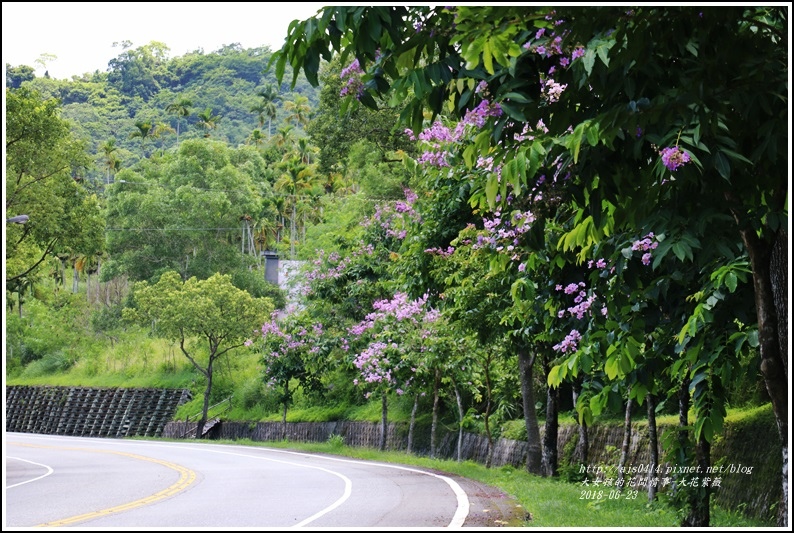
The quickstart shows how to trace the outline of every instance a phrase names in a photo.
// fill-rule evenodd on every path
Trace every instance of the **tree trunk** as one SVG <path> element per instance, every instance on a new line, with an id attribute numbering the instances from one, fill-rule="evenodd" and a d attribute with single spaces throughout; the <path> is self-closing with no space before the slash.
<path id="1" fill-rule="evenodd" d="M 73 279 L 72 290 L 73 294 L 77 294 L 79 290 L 79 272 L 76 266 L 74 267 L 73 268 Z"/>
<path id="2" fill-rule="evenodd" d="M 617 490 L 621 491 L 624 485 L 624 470 L 628 456 L 632 430 L 631 425 L 631 415 L 633 400 L 628 397 L 625 409 L 624 426 L 623 439 L 618 467 L 618 474 L 616 486 Z"/>
<path id="3" fill-rule="evenodd" d="M 379 446 L 379 451 L 385 451 L 386 447 L 386 440 L 388 428 L 387 421 L 387 393 L 383 391 L 382 396 L 382 411 L 381 428 L 381 432 Z"/>
<path id="4" fill-rule="evenodd" d="M 290 260 L 295 260 L 295 237 L 296 239 L 295 230 L 296 204 L 296 199 L 293 195 L 293 209 L 291 221 L 290 246 Z"/>
<path id="5" fill-rule="evenodd" d="M 61 270 L 60 268 L 59 277 L 60 285 L 64 287 L 65 287 L 65 283 L 66 269 L 67 267 L 65 258 L 60 258 Z"/>
<path id="6" fill-rule="evenodd" d="M 437 367 L 435 371 L 435 375 L 433 391 L 433 400 L 432 417 L 430 441 L 430 458 L 436 458 L 437 438 L 437 431 L 438 419 L 440 388 L 440 371 Z"/>
<path id="7" fill-rule="evenodd" d="M 409 429 L 407 441 L 407 447 L 406 451 L 410 454 L 412 453 L 412 445 L 415 427 L 416 415 L 418 408 L 419 398 L 419 394 L 414 394 L 414 400 L 410 418 Z"/>
<path id="8" fill-rule="evenodd" d="M 483 416 L 487 441 L 487 449 L 485 461 L 485 468 L 491 468 L 493 455 L 494 441 L 490 425 L 490 416 L 492 392 L 492 388 L 490 372 L 490 356 L 485 362 L 484 367 L 484 371 L 486 390 L 485 407 Z"/>
<path id="9" fill-rule="evenodd" d="M 197 425 L 196 434 L 196 439 L 202 438 L 203 430 L 207 420 L 212 383 L 213 372 L 211 362 L 208 366 L 206 375 L 207 383 L 204 395 L 202 413 L 201 417 Z"/>
<path id="10" fill-rule="evenodd" d="M 554 477 L 558 476 L 558 450 L 557 445 L 559 425 L 558 419 L 559 409 L 559 393 L 558 389 L 548 386 L 547 391 L 546 418 L 544 428 L 542 463 L 543 471 L 543 476 Z"/>
<path id="11" fill-rule="evenodd" d="M 287 435 L 287 413 L 290 394 L 289 389 L 289 380 L 286 380 L 284 384 L 284 394 L 282 416 L 282 432 L 281 439 L 286 441 Z"/>
<path id="12" fill-rule="evenodd" d="M 535 356 L 530 357 L 527 349 L 520 345 L 518 349 L 519 375 L 521 383 L 522 399 L 525 423 L 527 431 L 527 460 L 526 469 L 530 473 L 542 476 L 542 453 L 539 427 L 535 405 L 533 374 L 533 369 L 535 361 Z"/>
<path id="13" fill-rule="evenodd" d="M 697 480 L 697 488 L 692 487 L 689 502 L 690 506 L 689 513 L 682 523 L 682 527 L 709 527 L 710 523 L 710 496 L 712 489 L 710 486 L 703 487 L 703 479 L 706 475 L 711 465 L 710 460 L 710 445 L 702 434 L 696 446 L 696 460 L 697 466 L 701 473 L 692 475 L 688 477 L 688 481 Z"/>
<path id="14" fill-rule="evenodd" d="M 465 414 L 463 408 L 462 398 L 457 384 L 454 381 L 453 384 L 458 412 L 458 436 L 456 450 L 456 458 L 457 462 L 461 462 L 463 430 L 464 418 Z"/>
<path id="15" fill-rule="evenodd" d="M 647 401 L 647 411 L 649 436 L 650 462 L 648 477 L 648 497 L 649 501 L 654 501 L 657 490 L 657 476 L 656 469 L 659 464 L 659 454 L 657 430 L 656 417 L 655 419 L 656 402 L 653 394 L 649 394 L 646 399 Z"/>
<path id="16" fill-rule="evenodd" d="M 788 353 L 788 262 L 788 232 L 784 228 L 778 231 L 776 242 L 772 251 L 770 266 L 771 287 L 773 292 L 774 302 L 776 310 L 779 348 L 783 365 L 783 370 L 787 380 L 788 372 L 788 358 L 782 355 Z M 788 457 L 787 440 L 783 440 L 782 452 L 783 456 L 783 465 L 782 478 L 783 486 L 782 497 L 778 507 L 777 527 L 788 527 Z"/>
<path id="17" fill-rule="evenodd" d="M 779 338 L 780 321 L 785 319 L 787 327 L 788 308 L 780 315 L 776 306 L 775 292 L 781 293 L 787 285 L 782 285 L 783 280 L 787 280 L 786 268 L 782 256 L 784 246 L 778 241 L 787 237 L 781 230 L 776 233 L 774 239 L 766 240 L 759 236 L 756 229 L 743 222 L 742 214 L 734 209 L 734 217 L 738 225 L 741 238 L 747 250 L 751 264 L 761 362 L 760 368 L 772 406 L 778 428 L 783 459 L 782 486 L 783 491 L 782 508 L 786 508 L 788 495 L 788 389 L 787 364 L 784 360 L 781 344 L 783 340 Z M 779 515 L 779 525 L 787 525 L 787 508 L 785 514 Z M 777 203 L 782 207 L 786 196 L 784 190 Z M 736 203 L 732 197 L 726 194 L 726 199 L 731 203 Z M 778 302 L 783 305 L 784 299 L 779 297 Z M 777 252 L 772 251 L 777 247 L 781 249 Z M 775 203 L 774 194 L 770 201 Z"/>
<path id="18" fill-rule="evenodd" d="M 587 466 L 587 462 L 589 453 L 589 442 L 586 421 L 583 421 L 578 424 L 578 430 L 579 438 L 574 453 L 574 458 L 578 459 L 580 464 Z M 581 388 L 581 381 L 577 381 L 573 384 L 572 391 L 572 398 L 574 407 L 576 406 Z"/>

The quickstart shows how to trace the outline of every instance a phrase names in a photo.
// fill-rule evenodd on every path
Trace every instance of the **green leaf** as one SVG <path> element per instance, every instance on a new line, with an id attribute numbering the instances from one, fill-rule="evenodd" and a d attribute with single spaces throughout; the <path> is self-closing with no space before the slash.
<path id="1" fill-rule="evenodd" d="M 470 144 L 464 149 L 463 156 L 464 161 L 467 168 L 472 169 L 478 156 L 478 153 L 473 145 Z"/>
<path id="2" fill-rule="evenodd" d="M 691 248 L 685 243 L 679 241 L 672 243 L 671 248 L 673 252 L 679 260 L 683 262 L 686 257 L 692 258 Z"/>
<path id="3" fill-rule="evenodd" d="M 614 43 L 614 41 L 610 41 L 608 42 L 604 42 L 598 45 L 597 50 L 598 56 L 607 68 L 609 65 L 609 59 L 608 54 L 609 50 Z"/>
<path id="4" fill-rule="evenodd" d="M 749 332 L 747 336 L 748 339 L 748 343 L 751 347 L 756 348 L 759 346 L 758 330 L 754 330 Z"/>
<path id="5" fill-rule="evenodd" d="M 707 374 L 706 373 L 700 372 L 695 375 L 692 379 L 689 385 L 689 390 L 690 392 L 694 392 L 696 387 L 699 383 L 707 378 Z"/>
<path id="6" fill-rule="evenodd" d="M 583 57 L 582 56 L 583 65 L 588 76 L 591 75 L 595 60 L 596 53 L 592 48 L 586 50 Z"/>
<path id="7" fill-rule="evenodd" d="M 496 197 L 499 190 L 499 183 L 497 177 L 497 175 L 492 173 L 488 176 L 485 187 L 486 197 L 489 206 L 494 207 L 496 201 Z"/>
<path id="8" fill-rule="evenodd" d="M 636 398 L 639 405 L 643 405 L 644 401 L 648 394 L 648 389 L 643 385 L 639 383 L 635 383 L 631 388 L 632 396 Z"/>
<path id="9" fill-rule="evenodd" d="M 503 101 L 508 100 L 512 102 L 523 104 L 529 104 L 531 101 L 524 94 L 516 92 L 510 92 L 505 94 L 501 97 Z"/>
<path id="10" fill-rule="evenodd" d="M 728 160 L 721 150 L 715 154 L 715 166 L 719 174 L 726 180 L 730 181 L 731 168 Z"/>
<path id="11" fill-rule="evenodd" d="M 568 138 L 566 143 L 569 151 L 572 151 L 574 163 L 577 163 L 581 145 L 584 128 L 585 123 L 582 123 L 577 126 L 572 134 Z"/>
<path id="12" fill-rule="evenodd" d="M 560 385 L 566 377 L 567 373 L 567 365 L 563 364 L 553 366 L 549 373 L 548 380 L 548 385 L 552 387 L 556 387 Z"/>
<path id="13" fill-rule="evenodd" d="M 734 160 L 743 162 L 753 166 L 753 162 L 744 156 L 734 151 L 725 148 L 721 148 L 721 152 L 725 154 L 729 157 Z"/>
<path id="14" fill-rule="evenodd" d="M 733 272 L 729 272 L 726 276 L 724 281 L 726 285 L 731 293 L 735 292 L 738 282 L 737 275 Z"/>
<path id="15" fill-rule="evenodd" d="M 490 40 L 486 40 L 483 45 L 482 53 L 483 61 L 483 65 L 487 72 L 492 75 L 494 74 L 493 58 L 491 48 L 491 44 Z"/>
<path id="16" fill-rule="evenodd" d="M 588 142 L 591 146 L 597 146 L 599 139 L 598 123 L 589 123 L 586 131 L 586 135 Z"/>
<path id="17" fill-rule="evenodd" d="M 604 370 L 610 380 L 614 380 L 619 374 L 619 370 L 618 366 L 619 362 L 619 356 L 609 357 L 606 362 L 604 366 Z"/>
<path id="18" fill-rule="evenodd" d="M 636 366 L 635 362 L 629 354 L 630 353 L 624 353 L 620 358 L 620 365 L 621 375 L 624 376 L 630 373 Z"/>
<path id="19" fill-rule="evenodd" d="M 697 44 L 692 40 L 691 40 L 687 42 L 686 47 L 687 51 L 689 51 L 694 57 L 698 57 L 698 51 Z"/>
<path id="20" fill-rule="evenodd" d="M 517 121 L 521 122 L 525 122 L 528 120 L 525 114 L 515 106 L 507 102 L 502 102 L 501 107 L 502 111 L 511 118 Z"/>

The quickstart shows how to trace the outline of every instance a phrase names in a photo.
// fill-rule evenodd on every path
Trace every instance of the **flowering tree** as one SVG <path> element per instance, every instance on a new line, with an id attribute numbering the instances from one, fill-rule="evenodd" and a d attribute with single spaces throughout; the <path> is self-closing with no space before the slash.
<path id="1" fill-rule="evenodd" d="M 635 235 L 671 233 L 653 214 L 661 211 L 687 223 L 692 242 L 674 240 L 669 251 L 682 263 L 694 263 L 696 253 L 721 257 L 701 279 L 703 288 L 687 294 L 696 303 L 679 333 L 676 347 L 695 361 L 689 378 L 710 384 L 711 376 L 697 373 L 714 357 L 702 339 L 717 318 L 708 299 L 717 296 L 715 282 L 738 282 L 731 253 L 739 244 L 749 260 L 755 317 L 762 373 L 778 423 L 784 467 L 788 471 L 788 384 L 779 333 L 787 326 L 787 308 L 776 308 L 775 295 L 786 291 L 785 262 L 774 259 L 787 237 L 787 128 L 786 9 L 782 7 L 657 8 L 650 5 L 631 9 L 619 6 L 550 9 L 524 6 L 389 7 L 328 7 L 319 17 L 294 25 L 284 47 L 274 55 L 277 77 L 282 78 L 287 63 L 313 81 L 321 56 L 328 60 L 334 51 L 359 61 L 362 105 L 377 106 L 374 96 L 387 96 L 404 103 L 402 117 L 414 132 L 422 130 L 425 109 L 433 119 L 444 110 L 462 117 L 481 103 L 476 92 L 483 81 L 503 114 L 492 117 L 463 154 L 468 168 L 474 168 L 481 154 L 490 154 L 501 170 L 476 179 L 473 198 L 481 208 L 491 208 L 536 186 L 542 177 L 561 179 L 577 223 L 566 238 L 570 247 L 584 251 L 606 236 L 610 224 Z M 708 525 L 708 506 L 701 503 L 689 510 L 686 525 Z M 709 424 L 701 422 L 694 438 L 708 445 Z M 783 474 L 782 524 L 787 518 L 787 475 Z M 557 160 L 560 172 L 541 174 Z M 532 133 L 543 123 L 543 136 Z"/>
<path id="2" fill-rule="evenodd" d="M 306 317 L 294 314 L 287 317 L 283 321 L 278 321 L 278 314 L 274 313 L 269 321 L 260 328 L 263 371 L 263 379 L 268 387 L 281 390 L 280 402 L 283 406 L 282 416 L 283 430 L 282 437 L 286 439 L 287 410 L 293 399 L 294 389 L 289 388 L 294 381 L 307 390 L 320 390 L 321 386 L 318 370 L 322 368 L 322 358 L 325 354 L 323 338 L 324 331 L 321 323 L 306 325 Z M 247 340 L 245 345 L 252 346 L 254 341 Z"/>
<path id="3" fill-rule="evenodd" d="M 371 394 L 380 395 L 382 403 L 382 423 L 380 449 L 385 450 L 387 421 L 387 395 L 391 392 L 401 395 L 411 388 L 418 357 L 423 351 L 423 341 L 428 335 L 427 327 L 438 319 L 438 311 L 426 307 L 427 296 L 414 300 L 409 300 L 407 294 L 398 292 L 390 299 L 373 302 L 373 312 L 369 313 L 363 320 L 349 329 L 350 336 L 349 343 L 362 348 L 355 353 L 353 364 L 359 372 L 359 377 L 353 382 L 364 389 L 367 397 Z"/>

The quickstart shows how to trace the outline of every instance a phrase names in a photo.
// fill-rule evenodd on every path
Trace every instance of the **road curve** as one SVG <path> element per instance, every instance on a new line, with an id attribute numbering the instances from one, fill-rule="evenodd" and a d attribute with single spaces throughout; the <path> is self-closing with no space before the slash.
<path id="1" fill-rule="evenodd" d="M 483 506 L 482 487 L 472 482 L 411 467 L 261 447 L 195 442 L 169 442 L 73 437 L 6 432 L 4 445 L 5 465 L 4 529 L 44 526 L 60 526 L 142 528 L 250 528 L 453 527 L 485 525 L 469 519 L 472 502 L 464 487 L 473 492 L 475 509 Z"/>

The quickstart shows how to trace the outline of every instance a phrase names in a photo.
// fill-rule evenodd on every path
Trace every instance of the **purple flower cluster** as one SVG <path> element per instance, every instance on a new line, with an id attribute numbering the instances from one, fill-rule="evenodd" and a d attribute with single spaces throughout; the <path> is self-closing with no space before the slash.
<path id="1" fill-rule="evenodd" d="M 340 96 L 354 95 L 359 100 L 364 91 L 364 86 L 361 77 L 364 73 L 357 58 L 352 63 L 343 69 L 340 74 L 340 78 L 347 81 L 340 92 Z"/>
<path id="2" fill-rule="evenodd" d="M 453 254 L 456 248 L 449 246 L 445 249 L 438 247 L 433 247 L 425 249 L 425 253 L 428 253 L 433 255 L 437 255 L 443 257 L 447 257 Z"/>
<path id="3" fill-rule="evenodd" d="M 554 350 L 562 353 L 575 352 L 578 348 L 578 343 L 581 339 L 581 335 L 578 330 L 574 329 L 564 338 L 563 341 L 553 346 Z"/>
<path id="4" fill-rule="evenodd" d="M 489 248 L 499 253 L 509 253 L 514 261 L 519 261 L 518 247 L 521 235 L 530 230 L 536 216 L 530 211 L 516 211 L 504 218 L 501 212 L 497 211 L 493 214 L 493 218 L 483 218 L 483 224 L 485 233 L 478 236 L 477 241 L 472 245 L 472 249 Z"/>
<path id="5" fill-rule="evenodd" d="M 421 216 L 416 212 L 413 206 L 417 198 L 417 194 L 409 189 L 405 188 L 406 202 L 398 201 L 393 205 L 377 205 L 375 209 L 375 213 L 368 219 L 360 224 L 365 227 L 369 227 L 376 223 L 383 229 L 387 236 L 396 238 L 400 240 L 404 239 L 407 234 L 407 226 L 412 223 L 421 223 Z"/>
<path id="6" fill-rule="evenodd" d="M 524 44 L 523 48 L 539 55 L 545 58 L 559 57 L 558 66 L 564 68 L 569 67 L 572 62 L 583 56 L 585 51 L 582 46 L 575 46 L 568 56 L 563 49 L 563 40 L 569 32 L 567 30 L 557 31 L 557 29 L 548 30 L 547 28 L 540 28 L 529 41 Z M 555 20 L 553 11 L 550 15 L 546 16 L 546 20 L 553 21 L 554 26 L 558 27 L 563 25 L 565 21 L 560 19 Z M 551 74 L 556 71 L 557 65 L 552 65 L 547 73 Z"/>
<path id="7" fill-rule="evenodd" d="M 568 307 L 567 309 L 558 311 L 558 318 L 564 318 L 566 311 L 570 315 L 578 319 L 582 319 L 590 312 L 592 307 L 596 300 L 597 296 L 593 293 L 589 295 L 585 289 L 586 285 L 583 281 L 578 283 L 571 283 L 564 287 L 558 284 L 555 290 L 564 292 L 567 296 L 577 294 L 574 298 L 574 306 Z"/>
<path id="8" fill-rule="evenodd" d="M 666 147 L 659 152 L 665 167 L 672 171 L 676 171 L 679 167 L 691 161 L 691 157 L 686 151 L 679 149 L 678 145 L 673 147 Z"/>
<path id="9" fill-rule="evenodd" d="M 261 336 L 262 341 L 264 372 L 270 378 L 265 385 L 272 387 L 277 386 L 277 380 L 274 374 L 279 372 L 279 365 L 292 365 L 296 359 L 300 359 L 302 354 L 318 354 L 320 347 L 317 341 L 324 333 L 322 324 L 318 323 L 313 324 L 311 331 L 299 324 L 282 326 L 278 319 L 278 312 L 274 312 L 271 316 L 270 321 L 263 324 L 257 334 Z M 244 345 L 253 346 L 253 340 L 247 340 Z"/>
<path id="10" fill-rule="evenodd" d="M 638 251 L 645 252 L 642 256 L 641 262 L 645 265 L 650 265 L 652 257 L 651 251 L 656 249 L 659 243 L 657 238 L 652 231 L 641 239 L 637 240 L 632 243 L 632 251 Z"/>
<path id="11" fill-rule="evenodd" d="M 418 139 L 426 143 L 428 147 L 417 160 L 420 164 L 425 164 L 438 167 L 449 167 L 448 157 L 449 153 L 444 146 L 454 143 L 459 142 L 466 132 L 469 125 L 478 128 L 482 128 L 488 118 L 501 116 L 503 112 L 499 104 L 483 99 L 475 108 L 467 111 L 463 119 L 456 124 L 455 128 L 451 129 L 438 120 L 419 134 Z M 416 135 L 412 130 L 407 129 L 403 132 L 412 140 L 416 140 Z M 481 82 L 477 89 L 483 91 L 487 87 Z"/>
<path id="12" fill-rule="evenodd" d="M 480 129 L 484 125 L 488 117 L 497 117 L 501 116 L 503 112 L 499 104 L 490 102 L 487 100 L 483 100 L 473 109 L 467 111 L 462 122 L 463 126 L 472 125 Z"/>
<path id="13" fill-rule="evenodd" d="M 554 79 L 550 78 L 541 81 L 541 93 L 544 99 L 549 103 L 553 103 L 558 101 L 563 91 L 567 88 L 567 84 L 559 84 Z"/>
<path id="14" fill-rule="evenodd" d="M 382 342 L 373 342 L 355 358 L 354 364 L 360 372 L 365 383 L 379 383 L 383 382 L 390 383 L 393 381 L 392 371 L 389 365 L 389 360 L 387 354 L 388 348 L 397 349 L 396 343 L 387 344 Z M 354 380 L 355 385 L 359 384 L 358 380 Z"/>
<path id="15" fill-rule="evenodd" d="M 314 290 L 313 286 L 318 283 L 336 279 L 344 276 L 348 268 L 354 260 L 360 257 L 372 257 L 375 252 L 373 244 L 367 244 L 354 250 L 350 255 L 343 258 L 336 252 L 326 255 L 324 251 L 320 250 L 317 257 L 313 262 L 313 269 L 309 271 L 305 274 L 305 278 L 308 283 L 304 284 L 303 289 L 304 295 L 310 295 Z"/>

